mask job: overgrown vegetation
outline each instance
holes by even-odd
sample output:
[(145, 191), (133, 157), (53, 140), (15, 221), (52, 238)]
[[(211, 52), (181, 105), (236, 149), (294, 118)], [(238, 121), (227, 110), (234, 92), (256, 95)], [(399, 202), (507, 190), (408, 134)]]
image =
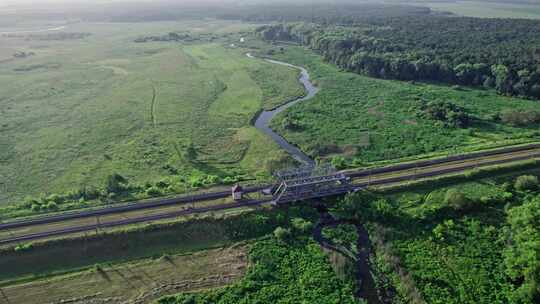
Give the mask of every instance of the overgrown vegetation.
[[(529, 174), (516, 177), (489, 178), (442, 187), (427, 185), (393, 194), (361, 193), (349, 196), (336, 204), (334, 212), (346, 219), (355, 219), (367, 223), (376, 249), (373, 259), (381, 286), (394, 286), (398, 293), (394, 303), (536, 303), (540, 295), (538, 273), (539, 257), (534, 253), (540, 250), (538, 221), (539, 215), (537, 211), (540, 195), (534, 186), (521, 187), (521, 184), (538, 185), (537, 176)], [(390, 278), (389, 282), (383, 278)]]
[(540, 252), (540, 194), (534, 198), (529, 200), (522, 205), (509, 210), (508, 215), (508, 221), (509, 225), (508, 234), (508, 239), (510, 244), (505, 251), (505, 262), (508, 275), (516, 282), (522, 282), (517, 284), (518, 288), (512, 299), (515, 303), (538, 303), (540, 300), (540, 258), (538, 252)]
[(354, 282), (339, 280), (328, 262), (328, 257), (324, 254), (318, 245), (305, 234), (311, 233), (304, 220), (298, 218), (293, 221), (293, 227), (289, 229), (278, 227), (273, 238), (258, 242), (253, 245), (249, 257), (251, 266), (243, 280), (226, 288), (191, 294), (183, 294), (163, 298), (157, 302), (161, 304), (212, 303), (296, 303), (302, 302), (311, 303), (360, 303), (354, 297)]
[(91, 234), (77, 238), (56, 240), (43, 243), (20, 245), (15, 248), (8, 248), (0, 249), (0, 267), (2, 271), (0, 275), (0, 284), (12, 281), (33, 279), (65, 272), (84, 270), (97, 264), (121, 262), (151, 257), (159, 258), (164, 254), (176, 254), (216, 247), (231, 245), (237, 242), (259, 238), (269, 235), (278, 227), (285, 229), (293, 229), (296, 235), (310, 232), (308, 225), (301, 229), (304, 225), (292, 224), (293, 219), (303, 218), (302, 223), (313, 222), (317, 215), (314, 209), (307, 207), (294, 207), (287, 210), (262, 210), (226, 216), (218, 216), (198, 217), (171, 223), (150, 225), (106, 233)]
[(350, 166), (357, 167), (370, 162), (437, 153), (457, 153), (488, 145), (530, 141), (540, 136), (534, 125), (516, 125), (500, 118), (502, 114), (512, 110), (527, 113), (536, 111), (538, 105), (535, 101), (497, 96), (493, 91), (488, 91), (427, 84), (380, 80), (341, 71), (334, 66), (323, 62), (321, 57), (296, 46), (285, 46), (285, 51), (276, 53), (275, 58), (305, 67), (309, 71), (313, 80), (321, 89), (315, 98), (305, 103), (298, 104), (277, 116), (271, 126), (289, 141), (297, 145), (314, 157), (328, 158), (337, 155), (344, 157), (334, 160), (338, 167)]
[[(217, 184), (230, 184), (241, 180), (268, 179), (267, 165), (287, 161), (287, 156), (268, 138), (251, 126), (251, 121), (258, 111), (297, 96), (303, 92), (295, 70), (246, 57), (244, 51), (230, 44), (239, 44), (244, 31), (252, 30), (255, 26), (238, 22), (214, 20), (210, 22), (184, 21), (169, 23), (152, 23), (95, 25), (87, 23), (69, 24), (65, 32), (87, 32), (92, 34), (73, 40), (42, 40), (37, 48), (33, 39), (27, 39), (30, 34), (1, 37), (0, 60), (7, 59), (0, 68), (1, 97), (0, 156), (3, 165), (0, 180), (0, 216), (27, 215), (32, 204), (35, 212), (45, 212), (56, 209), (65, 210), (119, 201), (182, 193)], [(170, 32), (166, 37), (182, 40), (177, 44), (154, 41), (145, 44), (132, 42), (139, 37), (155, 36)], [(108, 176), (121, 175), (128, 182), (105, 185)], [(13, 60), (14, 49), (36, 54), (23, 59)], [(63, 198), (60, 203), (45, 199), (54, 193)], [(21, 206), (26, 196), (33, 203)], [(186, 42), (186, 35), (200, 39)], [(64, 31), (53, 32), (34, 35), (60, 34)]]

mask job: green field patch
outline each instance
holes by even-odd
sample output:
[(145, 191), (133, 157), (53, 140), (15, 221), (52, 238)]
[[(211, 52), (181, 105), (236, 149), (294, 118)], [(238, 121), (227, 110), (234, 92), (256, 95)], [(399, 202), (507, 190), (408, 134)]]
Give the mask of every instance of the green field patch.
[(439, 11), (445, 11), (454, 13), (458, 15), (465, 16), (487, 18), (519, 18), (540, 19), (540, 7), (538, 4), (528, 3), (513, 3), (506, 1), (441, 1), (439, 2), (422, 2), (422, 5), (425, 5)]
[(201, 303), (274, 303), (295, 302), (318, 303), (359, 303), (354, 296), (354, 288), (352, 282), (339, 280), (328, 262), (328, 258), (313, 240), (296, 239), (286, 243), (273, 238), (268, 240), (261, 241), (254, 244), (250, 252), (249, 257), (251, 264), (245, 278), (241, 281), (225, 288), (196, 293), (186, 293), (160, 299), (157, 303), (164, 304)]
[[(269, 110), (277, 107), (293, 99), (301, 97), (305, 94), (304, 88), (299, 84), (298, 79), (300, 75), (298, 70), (292, 68), (284, 69), (281, 67), (276, 67), (276, 65), (268, 62), (262, 69), (252, 70), (249, 71), (250, 75), (262, 90), (263, 109)], [(297, 72), (292, 74), (291, 71)]]
[[(82, 23), (70, 25), (70, 30), (93, 34), (83, 39), (40, 41), (40, 51), (31, 49), (37, 55), (18, 61), (2, 63), (0, 70), (0, 110), (2, 117), (0, 128), (0, 141), (7, 149), (0, 149), (0, 158), (5, 165), (2, 169), (0, 199), (1, 204), (21, 203), (26, 196), (45, 197), (52, 193), (63, 194), (88, 187), (102, 189), (108, 176), (117, 173), (127, 178), (132, 186), (129, 199), (146, 198), (145, 183), (154, 184), (163, 179), (187, 180), (193, 174), (217, 175), (221, 178), (233, 175), (269, 177), (269, 171), (254, 160), (260, 157), (262, 165), (280, 155), (277, 145), (267, 144), (255, 147), (256, 143), (270, 143), (253, 132), (237, 133), (246, 129), (263, 104), (263, 83), (252, 78), (253, 71), (266, 70), (270, 65), (261, 60), (248, 59), (241, 50), (228, 47), (228, 39), (237, 39), (235, 34), (228, 38), (226, 34), (254, 27), (236, 22), (215, 20), (207, 22), (196, 21), (129, 24), (92, 24)], [(194, 35), (205, 35), (215, 30), (213, 42), (167, 43), (133, 43), (136, 37), (161, 35), (172, 31), (186, 31)], [(285, 101), (297, 95), (288, 87), (298, 87), (297, 72), (285, 67), (271, 67), (276, 73), (267, 77), (268, 83), (286, 82), (280, 95)], [(28, 49), (29, 42), (23, 38), (2, 38), (1, 50)], [(43, 66), (52, 62), (60, 66), (53, 69), (36, 68), (25, 72), (13, 72), (16, 67)], [(89, 201), (89, 205), (104, 204), (104, 201)], [(173, 189), (187, 189), (184, 184)]]
[[(413, 83), (376, 79), (341, 71), (332, 65), (322, 62), (321, 57), (302, 48), (294, 47), (287, 47), (286, 52), (275, 55), (278, 59), (302, 66), (308, 69), (321, 90), (313, 100), (295, 106), (277, 116), (272, 123), (273, 128), (314, 157), (329, 155), (328, 151), (356, 151), (348, 159), (354, 164), (444, 152), (455, 153), (478, 146), (489, 144), (522, 141), (526, 141), (539, 136), (535, 128), (517, 127), (486, 119), (492, 115), (510, 109), (536, 109), (537, 102), (528, 100), (498, 96), (495, 92), (487, 90), (459, 89), (446, 86), (421, 83)], [(448, 101), (463, 108), (473, 121), (467, 128), (450, 127), (421, 115), (423, 103), (431, 101)]]

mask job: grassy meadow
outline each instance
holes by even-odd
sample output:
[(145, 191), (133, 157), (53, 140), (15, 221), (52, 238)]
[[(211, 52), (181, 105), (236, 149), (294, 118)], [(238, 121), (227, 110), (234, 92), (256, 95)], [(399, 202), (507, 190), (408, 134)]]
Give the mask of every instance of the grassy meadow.
[(534, 4), (531, 0), (529, 3), (510, 3), (507, 1), (502, 1), (498, 2), (494, 1), (436, 1), (430, 2), (429, 0), (418, 2), (418, 5), (427, 6), (437, 11), (442, 11), (451, 12), (458, 15), (470, 17), (493, 18), (515, 18), (540, 19), (540, 6), (538, 3)]
[[(283, 53), (277, 51), (275, 58), (303, 66), (310, 72), (313, 80), (321, 89), (319, 93), (314, 99), (291, 108), (277, 116), (272, 123), (273, 128), (314, 157), (326, 157), (338, 154), (344, 155), (356, 166), (371, 162), (385, 160), (395, 160), (406, 157), (439, 153), (455, 153), (480, 147), (530, 141), (538, 139), (540, 135), (536, 126), (526, 127), (516, 127), (493, 121), (490, 117), (508, 109), (538, 109), (538, 102), (529, 100), (499, 96), (494, 91), (432, 84), (375, 79), (352, 73), (341, 71), (334, 66), (323, 62), (321, 57), (301, 47), (288, 46)], [(464, 108), (472, 118), (472, 124), (467, 128), (452, 128), (417, 115), (423, 101), (449, 101)]]
[[(84, 187), (103, 187), (107, 176), (118, 172), (131, 183), (142, 187), (142, 191), (160, 181), (165, 181), (167, 187), (162, 194), (183, 192), (191, 187), (190, 181), (202, 175), (248, 179), (268, 175), (267, 162), (287, 158), (274, 143), (251, 127), (250, 121), (262, 107), (270, 108), (278, 102), (301, 94), (302, 88), (296, 79), (298, 71), (248, 58), (234, 45), (239, 43), (241, 32), (252, 31), (252, 25), (235, 22), (207, 20), (199, 21), (140, 23), (73, 23), (58, 31), (23, 34), (0, 35), (0, 165), (0, 204), (21, 202), (24, 197), (66, 192)], [(135, 39), (148, 35), (160, 36), (171, 32), (190, 33), (192, 41), (134, 43)], [(24, 56), (14, 57), (22, 51)]]

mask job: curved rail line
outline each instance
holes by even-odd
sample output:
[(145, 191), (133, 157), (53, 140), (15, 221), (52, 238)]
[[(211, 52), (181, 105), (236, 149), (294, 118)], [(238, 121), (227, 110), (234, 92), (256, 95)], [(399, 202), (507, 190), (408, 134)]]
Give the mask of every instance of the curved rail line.
[[(0, 245), (4, 245), (14, 243), (35, 240), (50, 237), (58, 236), (75, 233), (90, 231), (102, 228), (109, 228), (138, 223), (174, 218), (180, 216), (216, 211), (237, 209), (252, 206), (257, 206), (271, 202), (270, 198), (265, 200), (253, 200), (235, 203), (224, 204), (216, 206), (194, 208), (157, 215), (146, 216), (109, 222), (101, 224), (86, 225), (73, 227), (45, 232), (23, 235), (0, 240)], [(465, 165), (449, 168), (444, 168), (436, 171), (417, 174), (410, 174), (396, 177), (392, 177), (354, 184), (352, 191), (358, 191), (367, 187), (372, 186), (390, 185), (395, 183), (420, 179), (461, 172), (470, 169), (477, 168), (478, 164), (463, 164)], [(527, 155), (510, 158), (496, 160), (482, 163), (482, 166), (488, 166), (540, 158), (540, 152)], [(342, 196), (345, 192), (334, 194)], [(213, 194), (221, 194), (226, 192), (217, 192)], [(488, 154), (493, 155), (491, 151), (487, 151)], [(402, 166), (396, 166), (401, 170)], [(253, 187), (251, 190), (257, 189)], [(227, 195), (231, 194), (227, 191)]]

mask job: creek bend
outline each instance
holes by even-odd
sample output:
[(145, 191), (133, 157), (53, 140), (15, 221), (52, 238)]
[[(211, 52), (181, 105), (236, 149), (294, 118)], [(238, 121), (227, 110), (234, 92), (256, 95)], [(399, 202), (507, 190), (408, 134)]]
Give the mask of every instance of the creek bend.
[[(286, 151), (296, 160), (305, 165), (313, 166), (315, 165), (315, 161), (297, 147), (286, 141), (286, 139), (272, 130), (269, 125), (272, 119), (278, 114), (284, 111), (290, 107), (298, 103), (307, 101), (313, 98), (318, 92), (320, 90), (311, 83), (309, 73), (305, 68), (297, 66), (284, 62), (268, 59), (262, 59), (267, 62), (284, 66), (300, 70), (301, 72), (299, 79), (305, 90), (306, 94), (304, 97), (297, 98), (289, 101), (285, 101), (282, 105), (268, 111), (264, 110), (259, 114), (254, 123), (255, 127), (272, 138), (280, 147)], [(258, 58), (247, 52), (246, 56), (253, 59)]]

